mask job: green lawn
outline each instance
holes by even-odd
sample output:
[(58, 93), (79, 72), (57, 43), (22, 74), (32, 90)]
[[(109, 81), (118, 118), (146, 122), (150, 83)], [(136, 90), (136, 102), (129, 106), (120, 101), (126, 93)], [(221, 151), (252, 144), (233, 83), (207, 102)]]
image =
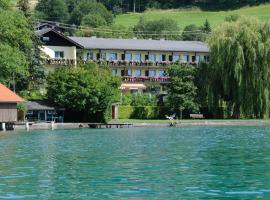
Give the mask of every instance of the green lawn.
[(127, 27), (135, 25), (138, 21), (141, 16), (145, 17), (149, 20), (159, 19), (164, 17), (169, 18), (176, 20), (181, 28), (185, 27), (187, 25), (191, 24), (202, 25), (207, 18), (213, 27), (223, 22), (225, 17), (229, 15), (236, 14), (256, 17), (262, 21), (266, 21), (270, 20), (270, 4), (265, 4), (259, 6), (249, 7), (245, 7), (237, 10), (229, 11), (222, 11), (216, 12), (206, 11), (202, 11), (198, 9), (186, 10), (163, 10), (147, 11), (143, 13), (131, 13), (119, 15), (116, 17), (115, 22), (117, 24), (121, 24)]

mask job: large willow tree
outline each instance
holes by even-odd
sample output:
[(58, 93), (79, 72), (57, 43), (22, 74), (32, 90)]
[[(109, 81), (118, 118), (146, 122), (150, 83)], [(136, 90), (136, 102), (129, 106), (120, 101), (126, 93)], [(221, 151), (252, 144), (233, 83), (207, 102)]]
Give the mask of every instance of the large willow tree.
[(209, 44), (211, 52), (211, 60), (208, 68), (208, 72), (210, 79), (210, 83), (208, 89), (208, 99), (209, 103), (212, 108), (224, 108), (227, 114), (227, 117), (242, 118), (262, 118), (269, 117), (270, 99), (269, 88), (270, 84), (270, 23), (264, 24), (255, 19), (251, 18), (242, 17), (234, 22), (226, 22), (218, 27), (212, 34), (209, 39)]

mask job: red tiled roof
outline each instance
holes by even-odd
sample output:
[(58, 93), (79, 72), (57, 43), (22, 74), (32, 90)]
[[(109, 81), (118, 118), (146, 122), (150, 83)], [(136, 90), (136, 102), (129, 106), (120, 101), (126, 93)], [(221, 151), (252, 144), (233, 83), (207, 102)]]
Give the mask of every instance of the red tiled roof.
[(4, 103), (15, 102), (22, 102), (23, 100), (22, 98), (17, 95), (5, 86), (0, 83), (0, 102), (6, 102)]

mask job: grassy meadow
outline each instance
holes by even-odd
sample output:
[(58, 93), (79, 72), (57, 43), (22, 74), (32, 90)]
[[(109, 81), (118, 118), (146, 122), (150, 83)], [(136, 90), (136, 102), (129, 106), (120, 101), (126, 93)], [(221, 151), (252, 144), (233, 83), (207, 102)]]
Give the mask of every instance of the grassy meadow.
[[(263, 21), (267, 21), (270, 20), (270, 4), (261, 4), (263, 5), (248, 7), (244, 7), (239, 9), (226, 11), (203, 11), (198, 8), (183, 9), (167, 10), (150, 10), (143, 13), (129, 13), (125, 14), (117, 15), (114, 21), (116, 25), (117, 24), (123, 25), (127, 27), (134, 26), (138, 22), (140, 17), (142, 16), (149, 20), (153, 20), (163, 18), (168, 18), (176, 20), (179, 25), (179, 27), (183, 29), (187, 25), (193, 24), (200, 25), (204, 23), (207, 18), (213, 27), (223, 22), (226, 16), (235, 14), (255, 17)], [(32, 10), (38, 1), (39, 0), (30, 0)], [(15, 6), (18, 0), (11, 0)]]
[(159, 19), (163, 17), (173, 19), (177, 21), (179, 25), (179, 27), (183, 29), (185, 26), (191, 24), (202, 25), (207, 18), (213, 27), (223, 22), (226, 16), (235, 14), (256, 17), (262, 21), (266, 21), (270, 20), (270, 4), (264, 4), (264, 5), (249, 7), (245, 7), (240, 9), (228, 11), (202, 11), (197, 8), (190, 9), (168, 10), (153, 10), (147, 11), (143, 13), (129, 13), (116, 16), (115, 23), (120, 24), (126, 26), (126, 27), (133, 26), (137, 23), (140, 17), (142, 16), (149, 20), (154, 20)]

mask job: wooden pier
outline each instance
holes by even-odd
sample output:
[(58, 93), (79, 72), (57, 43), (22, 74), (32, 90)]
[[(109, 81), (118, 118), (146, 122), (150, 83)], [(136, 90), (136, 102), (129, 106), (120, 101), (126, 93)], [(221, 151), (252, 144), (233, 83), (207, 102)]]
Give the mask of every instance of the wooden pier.
[[(84, 128), (97, 129), (102, 129), (121, 128), (129, 128), (133, 127), (133, 124), (131, 123), (85, 123), (65, 123), (45, 122), (18, 122), (13, 125), (13, 126), (15, 130), (28, 130), (26, 131), (33, 130), (47, 130), (66, 129), (80, 129)], [(0, 130), (1, 132), (1, 128), (0, 126)]]

